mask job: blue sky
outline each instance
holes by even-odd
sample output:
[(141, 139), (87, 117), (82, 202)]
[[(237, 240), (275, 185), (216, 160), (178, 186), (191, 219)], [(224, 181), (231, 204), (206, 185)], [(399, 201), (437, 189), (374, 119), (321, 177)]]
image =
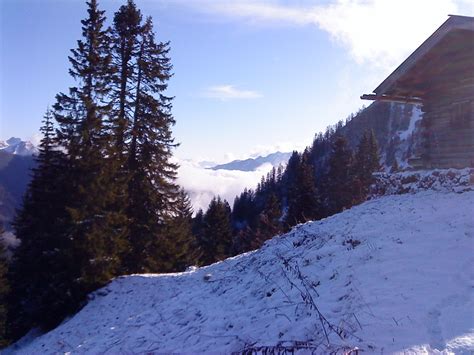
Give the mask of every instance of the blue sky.
[[(170, 80), (169, 94), (175, 96), (173, 112), (177, 121), (173, 134), (181, 144), (176, 153), (182, 159), (224, 161), (253, 154), (304, 147), (310, 143), (315, 133), (356, 111), (365, 103), (358, 98), (361, 94), (368, 93), (451, 14), (474, 15), (472, 2), (461, 0), (364, 1), (350, 0), (331, 1), (211, 0), (135, 0), (143, 14), (153, 16), (158, 40), (171, 41), (171, 54), (175, 76)], [(0, 0), (1, 27), (0, 58), (0, 139), (16, 136), (24, 138), (36, 137), (45, 108), (54, 102), (55, 93), (66, 90), (73, 83), (67, 73), (69, 65), (67, 56), (80, 37), (80, 21), (85, 15), (85, 3), (79, 0)], [(103, 0), (99, 2), (110, 20), (123, 1)]]

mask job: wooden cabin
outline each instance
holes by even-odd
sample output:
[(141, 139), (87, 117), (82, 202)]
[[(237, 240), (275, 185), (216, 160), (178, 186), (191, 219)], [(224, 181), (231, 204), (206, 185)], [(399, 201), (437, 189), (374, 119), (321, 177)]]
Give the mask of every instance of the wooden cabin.
[(422, 104), (423, 115), (419, 137), (418, 150), (409, 161), (413, 167), (422, 168), (455, 168), (474, 167), (474, 17), (458, 16), (451, 16), (417, 49), (369, 95), (361, 95), (362, 99), (399, 102), (418, 103)]

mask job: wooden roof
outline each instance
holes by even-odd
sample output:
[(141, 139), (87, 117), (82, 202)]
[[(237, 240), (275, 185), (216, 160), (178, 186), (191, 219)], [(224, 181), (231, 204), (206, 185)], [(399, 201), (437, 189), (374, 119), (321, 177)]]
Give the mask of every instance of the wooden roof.
[[(426, 40), (391, 74), (369, 95), (361, 95), (362, 99), (390, 101), (410, 102), (414, 103), (421, 102), (424, 95), (429, 90), (434, 79), (439, 78), (448, 79), (447, 74), (453, 75), (455, 70), (472, 70), (468, 75), (474, 75), (474, 17), (450, 15), (448, 19)], [(457, 63), (457, 69), (452, 63)]]

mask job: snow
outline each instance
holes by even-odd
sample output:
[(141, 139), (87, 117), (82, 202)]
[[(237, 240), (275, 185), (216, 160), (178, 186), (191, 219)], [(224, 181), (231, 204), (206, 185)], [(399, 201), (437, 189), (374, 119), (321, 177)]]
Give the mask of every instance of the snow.
[[(411, 106), (411, 111), (407, 128), (403, 130), (391, 131), (395, 129), (393, 125), (398, 126), (400, 119), (405, 117), (405, 112), (400, 117), (400, 105), (398, 104), (392, 103), (389, 118), (388, 127), (391, 133), (392, 131), (389, 147), (385, 147), (382, 151), (382, 161), (385, 165), (385, 170), (390, 172), (391, 164), (387, 164), (387, 153), (392, 152), (400, 168), (411, 168), (409, 162), (409, 158), (417, 154), (419, 142), (422, 140), (420, 136), (421, 132), (420, 122), (423, 116), (423, 113), (420, 106)], [(407, 108), (403, 108), (404, 111)]]
[(441, 169), (427, 170), (405, 171), (397, 173), (385, 173), (383, 172), (375, 174), (376, 181), (371, 188), (371, 192), (372, 196), (379, 196), (395, 194), (412, 193), (416, 193), (423, 190), (431, 190), (449, 192), (457, 192), (470, 191), (474, 189), (474, 169), (468, 168), (462, 169)]
[(18, 247), (20, 244), (20, 240), (10, 231), (6, 231), (2, 234), (0, 234), (0, 245), (3, 245), (5, 248), (5, 255), (8, 260), (12, 257), (14, 249)]
[(412, 111), (412, 115), (411, 115), (408, 129), (405, 131), (399, 132), (399, 136), (401, 140), (407, 140), (414, 133), (416, 126), (417, 122), (421, 120), (423, 116), (422, 115), (421, 107), (419, 106), (414, 106)]
[(26, 141), (22, 141), (20, 138), (12, 137), (6, 141), (0, 141), (0, 151), (6, 152), (11, 154), (25, 156), (35, 155), (38, 154), (38, 148), (34, 146), (32, 142)]
[(77, 314), (49, 333), (35, 338), (31, 335), (20, 344), (6, 349), (4, 354), (69, 353), (103, 353), (204, 352), (227, 353), (252, 349), (262, 352), (269, 347), (303, 349), (324, 353), (331, 351), (340, 353), (357, 348), (367, 353), (381, 353), (472, 354), (474, 346), (474, 192), (466, 189), (455, 192), (437, 189), (380, 197), (326, 219), (297, 226), (287, 234), (273, 238), (260, 249), (202, 268), (191, 268), (185, 273), (161, 275), (133, 275), (117, 278), (107, 286), (91, 295), (89, 303)]

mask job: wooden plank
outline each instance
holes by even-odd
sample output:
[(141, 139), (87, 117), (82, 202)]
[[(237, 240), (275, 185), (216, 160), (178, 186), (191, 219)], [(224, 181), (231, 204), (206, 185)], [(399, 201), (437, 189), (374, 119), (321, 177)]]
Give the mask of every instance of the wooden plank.
[(385, 102), (409, 103), (412, 104), (419, 104), (423, 103), (423, 100), (419, 98), (411, 97), (392, 96), (386, 95), (379, 96), (374, 94), (365, 94), (360, 97), (360, 98), (364, 100), (380, 101)]

